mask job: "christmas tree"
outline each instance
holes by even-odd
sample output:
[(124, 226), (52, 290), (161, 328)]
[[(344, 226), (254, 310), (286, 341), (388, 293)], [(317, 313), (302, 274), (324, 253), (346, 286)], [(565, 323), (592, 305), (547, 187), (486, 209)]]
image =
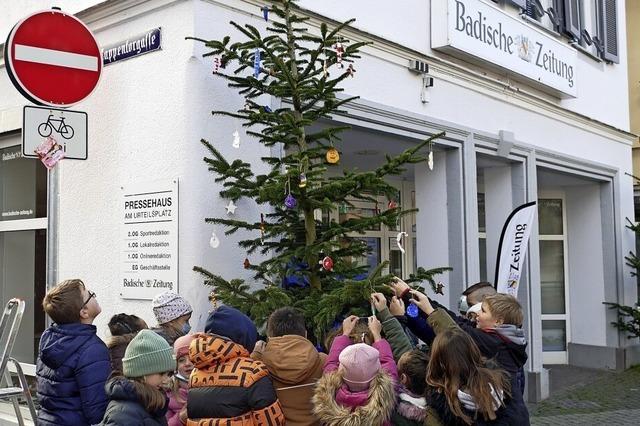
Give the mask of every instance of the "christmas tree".
[[(205, 219), (208, 223), (223, 225), (227, 235), (243, 230), (250, 231), (253, 237), (238, 242), (249, 255), (257, 251), (267, 257), (260, 264), (251, 264), (245, 259), (245, 268), (254, 271), (254, 286), (241, 279), (226, 279), (197, 266), (193, 269), (205, 276), (205, 284), (213, 286), (215, 298), (246, 312), (257, 324), (262, 324), (273, 310), (283, 306), (293, 306), (302, 310), (315, 335), (319, 337), (343, 314), (370, 315), (369, 295), (391, 281), (393, 276), (382, 274), (387, 262), (377, 265), (372, 271), (355, 261), (370, 252), (368, 246), (356, 236), (380, 224), (393, 227), (403, 215), (415, 212), (390, 203), (389, 208), (370, 217), (354, 217), (342, 222), (321, 220), (321, 212), (347, 208), (356, 200), (374, 201), (382, 195), (393, 201), (398, 190), (386, 181), (389, 176), (402, 174), (406, 165), (432, 160), (432, 143), (441, 134), (435, 135), (394, 157), (387, 156), (385, 163), (370, 171), (347, 170), (332, 174), (329, 169), (339, 162), (340, 134), (347, 126), (311, 127), (323, 119), (329, 119), (355, 97), (340, 97), (340, 83), (355, 74), (354, 62), (365, 42), (351, 43), (339, 33), (354, 21), (348, 21), (331, 30), (323, 23), (315, 35), (305, 27), (306, 17), (299, 16), (294, 0), (280, 0), (262, 8), (264, 17), (269, 23), (265, 37), (254, 26), (230, 23), (243, 37), (245, 41), (232, 42), (229, 35), (222, 40), (193, 39), (203, 43), (211, 50), (203, 56), (213, 56), (214, 74), (227, 80), (229, 87), (236, 89), (246, 100), (244, 108), (237, 111), (213, 111), (214, 115), (232, 117), (242, 122), (247, 134), (266, 147), (277, 145), (283, 147), (281, 156), (263, 158), (271, 170), (265, 174), (254, 174), (251, 164), (238, 159), (229, 162), (212, 143), (202, 140), (211, 155), (204, 160), (223, 188), (219, 196), (234, 201), (247, 197), (253, 199), (265, 212), (253, 222), (230, 217)], [(427, 280), (435, 290), (434, 276), (450, 268), (420, 269), (404, 279), (412, 284)], [(265, 95), (282, 100), (283, 106), (274, 110), (262, 103)]]

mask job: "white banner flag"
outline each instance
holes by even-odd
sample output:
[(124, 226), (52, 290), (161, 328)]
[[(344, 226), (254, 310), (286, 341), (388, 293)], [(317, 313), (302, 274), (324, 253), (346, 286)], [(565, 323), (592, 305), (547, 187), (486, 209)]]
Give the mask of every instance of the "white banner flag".
[(536, 201), (518, 206), (508, 217), (502, 231), (498, 248), (495, 278), (495, 285), (498, 293), (505, 293), (517, 298), (518, 287), (520, 279), (524, 266), (524, 260), (527, 249), (533, 221), (536, 210)]

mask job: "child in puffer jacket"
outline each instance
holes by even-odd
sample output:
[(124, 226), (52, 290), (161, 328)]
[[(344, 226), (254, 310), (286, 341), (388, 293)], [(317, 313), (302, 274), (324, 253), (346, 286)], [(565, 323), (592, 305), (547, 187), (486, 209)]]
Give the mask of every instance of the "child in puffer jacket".
[(351, 315), (343, 321), (343, 335), (334, 338), (324, 369), (325, 373), (318, 383), (313, 397), (314, 413), (322, 424), (340, 426), (371, 426), (390, 425), (390, 419), (396, 402), (395, 387), (398, 377), (397, 370), (389, 343), (381, 337), (382, 324), (374, 317), (369, 317), (368, 322), (374, 341), (371, 347), (364, 343), (353, 344), (349, 336), (360, 318)]
[(177, 365), (176, 372), (173, 376), (170, 383), (170, 389), (167, 393), (169, 400), (167, 416), (168, 426), (181, 426), (186, 424), (187, 418), (186, 406), (188, 395), (188, 385), (190, 375), (194, 367), (189, 358), (189, 346), (196, 336), (192, 335), (188, 335), (178, 338), (174, 343), (174, 353)]

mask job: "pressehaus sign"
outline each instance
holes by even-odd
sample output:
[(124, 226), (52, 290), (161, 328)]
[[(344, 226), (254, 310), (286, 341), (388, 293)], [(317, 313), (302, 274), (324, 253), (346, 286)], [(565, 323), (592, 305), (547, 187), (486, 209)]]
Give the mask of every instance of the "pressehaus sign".
[(479, 0), (440, 0), (432, 2), (432, 48), (446, 51), (455, 55), (472, 56), (528, 78), (553, 91), (573, 97), (577, 97), (577, 52), (568, 46), (495, 7)]

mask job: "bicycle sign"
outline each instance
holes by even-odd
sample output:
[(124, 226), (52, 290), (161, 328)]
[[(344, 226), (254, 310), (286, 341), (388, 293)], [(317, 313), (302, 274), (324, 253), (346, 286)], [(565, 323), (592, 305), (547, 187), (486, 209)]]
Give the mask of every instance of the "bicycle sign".
[[(38, 126), (38, 133), (43, 137), (47, 137), (51, 136), (53, 130), (67, 140), (73, 138), (74, 132), (73, 128), (69, 125), (65, 124), (64, 111), (61, 111), (59, 119), (53, 118), (55, 114), (50, 113), (48, 117), (46, 122), (42, 123)], [(57, 125), (53, 123), (58, 123)]]
[(87, 116), (85, 112), (65, 110), (56, 108), (25, 106), (23, 110), (22, 155), (25, 157), (38, 158), (36, 150), (47, 138), (52, 137), (60, 144), (65, 154), (64, 159), (87, 159)]

